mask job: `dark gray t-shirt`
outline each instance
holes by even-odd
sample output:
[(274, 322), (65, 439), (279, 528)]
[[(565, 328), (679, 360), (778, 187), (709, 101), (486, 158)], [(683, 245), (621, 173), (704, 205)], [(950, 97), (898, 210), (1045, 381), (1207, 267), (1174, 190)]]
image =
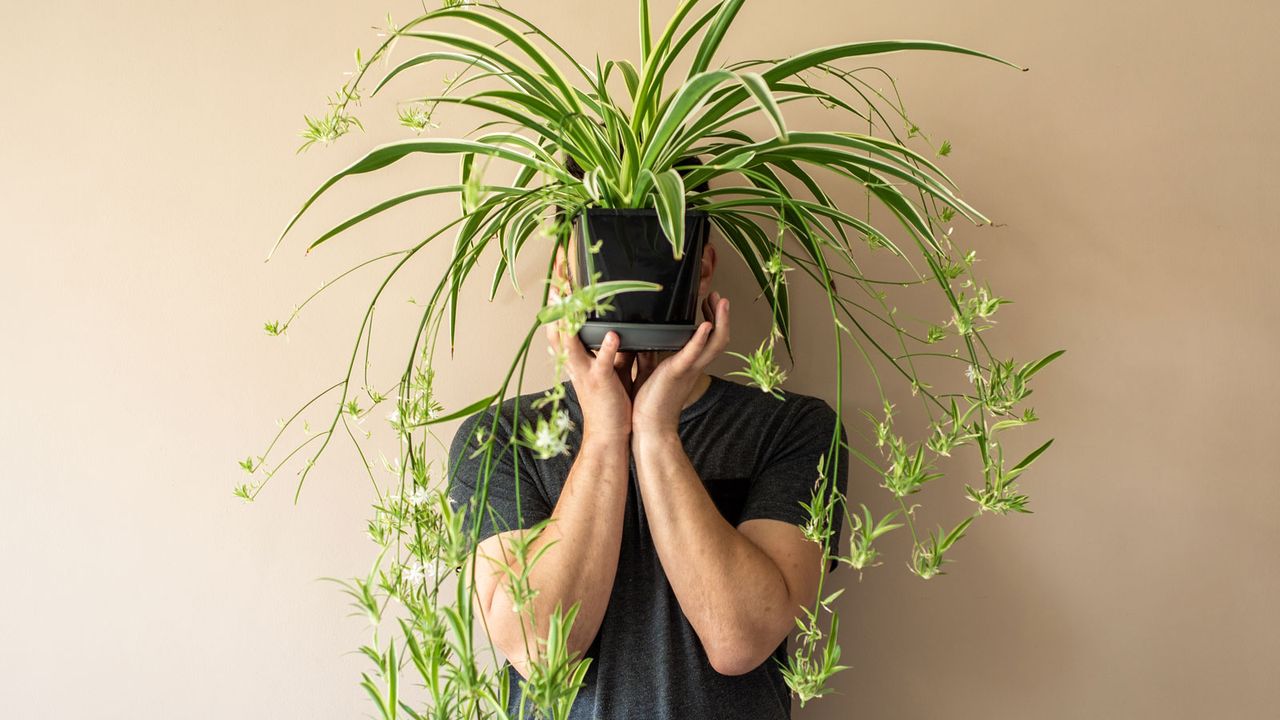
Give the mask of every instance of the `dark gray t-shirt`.
[[(741, 676), (722, 676), (712, 668), (666, 577), (649, 530), (632, 460), (616, 579), (599, 632), (587, 654), (592, 661), (571, 713), (571, 718), (669, 720), (680, 718), (759, 720), (790, 718), (790, 699), (778, 662), (786, 660), (786, 640), (764, 664)], [(811, 501), (820, 457), (829, 453), (836, 417), (829, 405), (820, 399), (788, 392), (784, 400), (715, 376), (706, 392), (681, 414), (679, 430), (686, 452), (721, 514), (734, 526), (750, 519), (765, 518), (803, 525), (809, 516), (799, 503)], [(526, 449), (503, 453), (491, 477), (487, 496), (491, 511), (481, 516), (480, 539), (505, 530), (528, 527), (550, 516), (570, 470), (583, 419), (570, 384), (565, 407), (576, 427), (569, 437), (570, 455), (539, 461)], [(452, 442), (450, 499), (456, 508), (465, 506), (474, 494), (481, 464), (465, 446), (480, 416), (466, 420)], [(504, 404), (497, 432), (500, 442), (511, 435), (514, 400)], [(523, 395), (518, 404), (524, 422), (537, 422), (532, 404), (540, 395)], [(847, 455), (842, 451), (835, 483), (842, 494), (847, 488)], [(519, 703), (518, 674), (510, 673), (513, 718)], [(839, 511), (832, 537), (839, 538)], [(488, 432), (491, 414), (482, 428)]]

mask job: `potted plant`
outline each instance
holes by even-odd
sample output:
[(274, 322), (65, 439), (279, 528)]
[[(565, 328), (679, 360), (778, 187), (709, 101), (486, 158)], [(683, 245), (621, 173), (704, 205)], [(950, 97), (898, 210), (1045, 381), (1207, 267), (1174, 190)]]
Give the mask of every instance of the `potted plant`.
[[(774, 59), (721, 63), (715, 58), (743, 0), (682, 0), (664, 28), (652, 26), (646, 0), (639, 0), (639, 62), (576, 58), (524, 16), (497, 4), (449, 2), (402, 25), (388, 24), (386, 40), (367, 56), (356, 52), (357, 69), (320, 116), (307, 118), (304, 146), (329, 143), (362, 125), (352, 112), (364, 96), (387, 91), (406, 73), (443, 64), (453, 69), (440, 91), (401, 102), (398, 118), (415, 136), (373, 148), (315, 189), (281, 235), (337, 184), (417, 154), (448, 156), (460, 163), (457, 183), (404, 192), (358, 213), (310, 241), (309, 251), (383, 213), (422, 197), (449, 194), (461, 201), (458, 215), (399, 252), (372, 258), (348, 272), (383, 261), (391, 264), (372, 294), (342, 380), (313, 398), (282, 426), (267, 450), (240, 463), (254, 477), (235, 491), (248, 501), (283, 469), (298, 467), (297, 491), (334, 437), (347, 436), (363, 448), (358, 422), (385, 407), (399, 447), (386, 482), (369, 473), (379, 494), (367, 529), (380, 551), (369, 574), (344, 586), (374, 628), (373, 641), (361, 649), (375, 666), (362, 682), (384, 717), (503, 717), (504, 670), (490, 668), (475, 632), (470, 602), (476, 537), (463, 520), (484, 507), (452, 508), (441, 493), (448, 472), (428, 448), (434, 425), (487, 410), (520, 393), (529, 351), (540, 326), (555, 322), (593, 342), (612, 327), (633, 347), (678, 347), (695, 306), (682, 265), (713, 232), (742, 260), (769, 306), (773, 325), (737, 373), (762, 391), (780, 394), (785, 375), (774, 352), (778, 344), (791, 353), (789, 286), (797, 280), (816, 283), (835, 341), (834, 408), (842, 411), (846, 351), (852, 346), (880, 390), (881, 405), (867, 415), (867, 448), (842, 444), (837, 431), (816, 475), (806, 534), (821, 540), (839, 513), (851, 527), (849, 542), (829, 558), (862, 571), (879, 563), (878, 539), (902, 527), (913, 540), (907, 568), (925, 580), (942, 574), (948, 553), (979, 515), (1028, 511), (1021, 477), (1052, 440), (1013, 462), (1004, 455), (1003, 433), (1037, 420), (1026, 402), (1032, 378), (1062, 351), (1022, 364), (995, 354), (985, 340), (1004, 299), (975, 277), (975, 252), (960, 248), (949, 227), (955, 218), (986, 224), (939, 166), (951, 144), (933, 142), (909, 119), (889, 74), (866, 59), (901, 51), (927, 51), (1010, 63), (985, 53), (939, 42), (907, 40), (850, 42)], [(461, 288), (485, 268), (491, 298), (508, 282), (518, 289), (515, 264), (533, 252), (545, 269), (541, 304), (505, 374), (473, 404), (443, 409), (434, 394), (436, 349), (444, 335), (452, 346)], [(363, 345), (367, 369), (370, 320), (389, 283), (428, 245), (445, 237), (453, 244), (447, 266), (436, 270), (404, 363), (384, 388), (354, 370)], [(802, 703), (822, 695), (840, 667), (837, 620), (829, 590), (802, 620), (800, 638), (783, 673)], [(563, 647), (575, 610), (560, 615), (524, 687), (545, 715), (565, 716), (586, 668)], [(941, 476), (936, 463), (965, 445), (976, 448), (979, 467), (963, 485), (974, 512), (928, 533), (915, 494)], [(887, 491), (879, 509), (849, 506), (826, 482), (842, 451), (859, 460)], [(557, 409), (563, 390), (558, 381), (543, 399), (544, 413), (535, 426), (520, 428), (519, 441), (543, 456), (571, 451)], [(465, 137), (445, 138), (432, 134), (438, 115), (455, 104), (484, 111), (493, 118)], [(890, 292), (933, 293), (947, 308), (937, 317), (914, 321), (898, 314)], [(825, 106), (835, 131), (792, 131), (784, 109), (796, 103)], [(558, 282), (552, 267), (576, 226), (580, 238), (577, 283)], [(833, 200), (841, 187), (855, 187), (895, 225), (892, 229)], [(316, 407), (327, 408), (324, 424), (282, 454), (282, 439)], [(919, 403), (928, 423), (914, 432), (898, 424), (902, 402)], [(480, 451), (490, 457), (515, 450), (481, 426)], [(872, 255), (898, 262), (897, 276), (863, 269)], [(755, 136), (742, 127), (751, 116), (768, 119), (768, 133)], [(407, 699), (401, 673), (413, 673), (424, 694)], [(286, 320), (265, 326), (273, 336), (286, 332), (310, 297)], [(395, 63), (380, 64), (406, 45), (418, 46)], [(443, 22), (470, 27), (474, 34), (445, 32)], [(512, 592), (529, 592), (525, 578), (515, 577)]]
[[(682, 203), (681, 228), (672, 227), (671, 217), (661, 216), (655, 208), (585, 207), (573, 219), (573, 234), (583, 240), (574, 246), (575, 285), (580, 288), (597, 282), (636, 281), (651, 283), (652, 290), (615, 295), (607, 308), (602, 308), (584, 321), (578, 335), (588, 347), (598, 348), (608, 332), (616, 332), (623, 350), (678, 350), (693, 334), (697, 321), (699, 267), (710, 227), (709, 215), (703, 211), (687, 209)], [(702, 164), (695, 158), (685, 158), (674, 168), (682, 174)], [(567, 165), (574, 177), (585, 178), (585, 173), (571, 157)], [(682, 235), (678, 243), (670, 239), (676, 231)], [(710, 188), (705, 182), (696, 190), (704, 192)]]

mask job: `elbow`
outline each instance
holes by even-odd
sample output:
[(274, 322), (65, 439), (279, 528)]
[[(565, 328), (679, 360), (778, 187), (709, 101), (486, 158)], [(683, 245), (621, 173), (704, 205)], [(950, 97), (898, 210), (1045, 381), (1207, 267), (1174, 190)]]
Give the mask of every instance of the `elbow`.
[(746, 674), (761, 666), (776, 646), (763, 650), (744, 640), (733, 642), (723, 642), (704, 645), (709, 663), (718, 674), (725, 676), (738, 676)]
[(528, 660), (527, 654), (519, 627), (506, 628), (500, 623), (490, 620), (488, 627), (488, 639), (492, 646), (502, 653), (521, 676), (527, 678)]
[[(520, 617), (514, 613), (500, 613), (495, 616), (488, 616), (488, 632), (489, 640), (496, 649), (500, 651), (520, 677), (527, 680), (533, 665), (539, 661), (539, 656), (535, 654), (535, 645), (540, 647), (546, 643), (546, 629), (536, 630), (530, 623), (522, 623)], [(581, 638), (578, 633), (571, 632), (565, 646), (572, 658), (583, 658), (588, 651), (592, 638)]]
[(522, 626), (521, 617), (514, 612), (494, 612), (495, 608), (479, 606), (489, 643), (502, 654), (523, 679), (528, 677), (529, 658), (525, 642), (525, 627)]
[(524, 642), (517, 629), (513, 638), (508, 634), (500, 637), (498, 632), (491, 625), (490, 632), (490, 642), (504, 656), (511, 667), (522, 679), (527, 680), (530, 675), (531, 664), (534, 660), (525, 646)]
[(766, 662), (785, 641), (795, 621), (793, 617), (780, 615), (775, 618), (754, 618), (755, 622), (745, 619), (728, 628), (721, 626), (720, 631), (700, 637), (704, 651), (712, 668), (722, 676), (739, 676), (752, 672)]
[(744, 675), (759, 667), (759, 663), (745, 659), (745, 656), (733, 656), (722, 658), (710, 658), (712, 668), (719, 674), (723, 676), (739, 676)]
[(529, 666), (528, 659), (522, 652), (518, 654), (506, 654), (504, 650), (504, 654), (513, 671), (517, 673), (522, 680), (528, 680), (529, 676)]

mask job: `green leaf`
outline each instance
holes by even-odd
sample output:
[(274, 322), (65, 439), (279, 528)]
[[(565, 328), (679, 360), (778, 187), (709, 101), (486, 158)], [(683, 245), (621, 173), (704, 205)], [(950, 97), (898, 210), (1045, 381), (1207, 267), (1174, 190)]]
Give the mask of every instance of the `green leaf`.
[[(647, 292), (658, 291), (662, 289), (661, 285), (651, 282), (628, 280), (596, 282), (590, 285), (590, 290), (597, 300), (605, 299), (621, 293), (642, 291)], [(539, 312), (537, 318), (540, 324), (547, 324), (555, 321), (566, 315), (566, 308), (562, 305), (549, 305), (542, 308)]]
[(788, 283), (779, 283), (775, 295), (774, 284), (764, 269), (762, 262), (772, 251), (771, 241), (758, 225), (735, 211), (711, 212), (712, 221), (748, 267), (770, 307), (774, 321), (782, 335), (785, 346), (790, 356), (790, 316)]
[(366, 673), (362, 673), (362, 680), (360, 684), (364, 689), (386, 718), (386, 713), (385, 704), (376, 684)]
[(990, 54), (951, 44), (931, 41), (913, 40), (887, 40), (848, 43), (821, 48), (798, 54), (782, 61), (764, 73), (769, 81), (780, 80), (820, 65), (852, 57), (861, 57), (913, 50), (935, 51), (968, 55), (994, 61), (1019, 70), (1027, 69), (1006, 60)]
[(777, 133), (779, 140), (786, 142), (788, 135), (781, 110), (768, 85), (761, 75), (754, 73), (740, 73), (739, 77), (743, 84), (753, 96), (769, 117)]
[(327, 180), (311, 195), (283, 230), (271, 252), (273, 254), (290, 230), (317, 199), (338, 182), (346, 177), (380, 170), (413, 153), (448, 154), (474, 153), (508, 161), (537, 169), (545, 169), (545, 165), (531, 156), (498, 145), (472, 140), (424, 138), (399, 141), (377, 146), (363, 157)]
[(683, 179), (675, 168), (670, 168), (654, 176), (647, 168), (644, 172), (653, 175), (653, 182), (655, 186), (655, 202), (659, 223), (672, 246), (674, 259), (681, 259), (684, 253), (685, 233), (685, 204)]
[(1009, 428), (1021, 426), (1028, 424), (1027, 421), (1019, 419), (1011, 419), (997, 422), (989, 429), (992, 434)]
[(484, 11), (492, 13), (496, 13), (511, 19), (521, 24), (525, 30), (521, 31), (524, 35), (536, 37), (544, 41), (555, 50), (581, 74), (584, 79), (590, 80), (590, 75), (586, 68), (565, 48), (553, 38), (540, 28), (517, 13), (509, 10), (496, 3), (484, 4)]
[(1066, 351), (1064, 349), (1053, 352), (1035, 363), (1023, 367), (1020, 373), (1024, 380), (1033, 376), (1052, 362), (1063, 355)]
[(433, 425), (471, 416), (490, 406), (495, 401), (498, 396), (494, 394), (476, 401), (461, 409), (445, 415), (429, 419), (419, 424), (419, 426)]
[(469, 21), (494, 33), (513, 45), (533, 61), (543, 73), (543, 77), (550, 81), (575, 110), (580, 111), (576, 98), (570, 89), (568, 83), (556, 65), (535, 45), (527, 40), (524, 35), (503, 22), (463, 7), (437, 12), (439, 17), (455, 17)]
[(754, 151), (759, 158), (773, 162), (777, 159), (802, 161), (821, 167), (846, 170), (851, 167), (885, 173), (906, 181), (941, 200), (973, 219), (986, 220), (980, 213), (956, 196), (952, 190), (929, 173), (912, 165), (908, 159), (926, 163), (928, 168), (938, 173), (944, 181), (949, 181), (937, 167), (909, 149), (868, 136), (849, 133), (797, 132), (790, 134), (786, 142), (774, 139), (736, 148), (734, 152)]
[[(427, 96), (417, 99), (421, 102), (451, 104), (477, 108), (510, 120), (515, 126), (533, 131), (538, 137), (552, 140), (567, 151), (582, 153), (576, 140), (553, 124), (540, 121), (538, 117), (558, 118), (564, 113), (544, 101), (523, 91), (513, 90), (490, 90), (464, 97), (438, 96)], [(489, 102), (486, 98), (493, 98), (499, 102)], [(520, 112), (521, 108), (529, 112)]]
[(975, 519), (971, 516), (960, 523), (938, 543), (938, 549), (940, 552), (948, 549), (956, 542), (963, 537), (967, 529)]
[(603, 186), (602, 168), (596, 167), (586, 172), (582, 181), (583, 186), (590, 198), (597, 204), (603, 203), (606, 191)]
[(405, 61), (386, 73), (369, 95), (374, 96), (390, 81), (404, 71), (416, 66), (439, 60), (444, 60), (477, 66), (501, 76), (502, 72), (498, 66), (490, 63), (476, 55), (444, 51), (435, 51), (420, 54)]
[(639, 75), (634, 65), (626, 60), (613, 61), (621, 71), (623, 78), (628, 90), (629, 95), (634, 101), (639, 85)]
[(654, 120), (660, 113), (663, 106), (661, 99), (663, 82), (673, 62), (687, 43), (714, 17), (715, 9), (704, 14), (688, 27), (682, 35), (673, 42), (673, 38), (680, 24), (699, 0), (683, 0), (668, 24), (661, 38), (656, 42), (650, 55), (641, 68), (641, 79), (633, 111), (633, 126), (640, 135), (648, 135)]
[(388, 647), (387, 670), (384, 672), (387, 680), (387, 706), (390, 710), (390, 714), (394, 717), (395, 709), (398, 705), (398, 685), (399, 667), (396, 661), (395, 650), (395, 643), (391, 642)]
[[(652, 37), (651, 24), (648, 0), (640, 0), (639, 5), (639, 20), (641, 64), (646, 62), (652, 50)], [(632, 93), (634, 99), (634, 87)]]
[(726, 33), (743, 3), (743, 0), (726, 0), (719, 5), (719, 11), (700, 44), (698, 51), (686, 77), (690, 78), (707, 70), (715, 53), (718, 49)]
[(1010, 474), (1019, 473), (1025, 469), (1053, 444), (1054, 440), (1050, 439), (1033, 451), (1011, 469)]
[[(521, 90), (538, 96), (557, 107), (566, 115), (581, 112), (576, 98), (567, 86), (561, 89), (548, 83), (546, 76), (536, 72), (494, 46), (467, 36), (449, 33), (433, 32), (402, 32), (400, 36), (448, 45), (469, 52), (499, 67), (498, 75)], [(563, 77), (556, 73), (563, 84)]]
[(644, 168), (653, 168), (662, 156), (670, 152), (669, 142), (681, 125), (704, 105), (710, 93), (717, 87), (727, 81), (738, 79), (736, 74), (726, 70), (716, 70), (702, 73), (687, 80), (674, 95), (662, 115), (657, 121), (652, 134), (646, 138), (644, 155), (641, 162)]
[(721, 170), (726, 171), (739, 169), (751, 163), (755, 156), (754, 151), (750, 151), (743, 153), (735, 153), (725, 163), (705, 164), (701, 167), (717, 170)]
[[(921, 50), (953, 53), (978, 57), (994, 61), (1018, 69), (1025, 69), (993, 55), (946, 43), (915, 40), (890, 40), (886, 41), (857, 42), (831, 46), (817, 49), (795, 55), (778, 62), (761, 74), (770, 87), (793, 76), (799, 75), (810, 69), (843, 59), (911, 50)], [(706, 114), (707, 121), (713, 124), (745, 100), (745, 90), (728, 92), (719, 97)]]
[(403, 203), (417, 198), (453, 192), (461, 192), (462, 185), (448, 185), (423, 189), (397, 196), (376, 205), (348, 219), (326, 232), (308, 246), (307, 253), (329, 239), (382, 212)]

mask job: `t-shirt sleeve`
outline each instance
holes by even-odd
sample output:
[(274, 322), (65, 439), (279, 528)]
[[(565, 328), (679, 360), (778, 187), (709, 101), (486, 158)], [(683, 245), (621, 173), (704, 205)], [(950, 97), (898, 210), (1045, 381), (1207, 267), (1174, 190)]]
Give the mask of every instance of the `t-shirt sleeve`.
[[(493, 412), (474, 415), (465, 420), (455, 434), (450, 448), (449, 491), (450, 504), (455, 511), (464, 513), (464, 530), (469, 534), (479, 520), (479, 541), (501, 532), (530, 527), (549, 517), (552, 510), (538, 481), (532, 458), (523, 447), (509, 445), (512, 434), (509, 410), (503, 413), (494, 432), (495, 445), (487, 461), (475, 434), (477, 428), (488, 434), (493, 427)], [(485, 481), (486, 468), (489, 468), (487, 485)]]
[[(772, 519), (802, 526), (810, 520), (809, 511), (801, 505), (812, 502), (819, 480), (819, 461), (831, 454), (833, 433), (837, 420), (836, 414), (827, 403), (819, 399), (791, 397), (787, 401), (793, 404), (774, 437), (749, 490), (740, 522), (751, 519)], [(827, 486), (828, 499), (833, 488), (843, 496), (847, 491), (848, 453), (841, 447), (838, 452), (836, 471)], [(837, 549), (845, 510), (838, 504), (833, 513), (831, 532), (827, 540), (827, 553)], [(846, 435), (842, 426), (840, 432), (840, 446), (848, 444)]]

